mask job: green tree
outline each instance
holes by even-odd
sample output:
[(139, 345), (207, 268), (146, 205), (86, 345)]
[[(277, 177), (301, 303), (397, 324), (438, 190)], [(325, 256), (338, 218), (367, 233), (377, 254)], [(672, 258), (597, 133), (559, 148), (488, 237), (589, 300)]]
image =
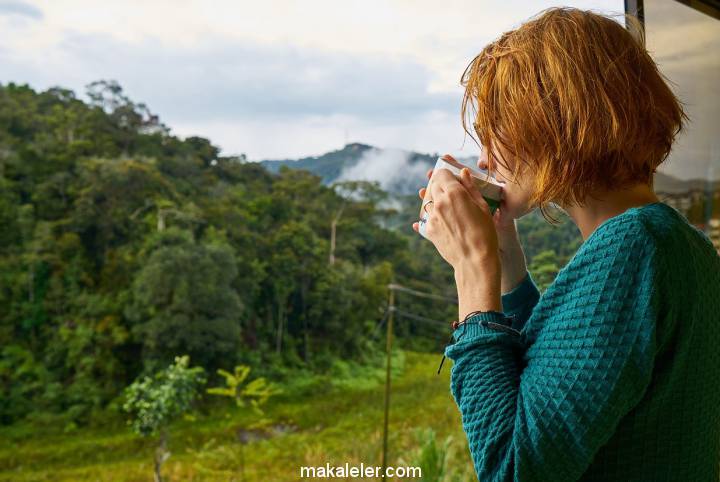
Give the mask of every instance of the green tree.
[(143, 376), (128, 386), (125, 392), (126, 400), (122, 408), (131, 416), (129, 423), (135, 433), (143, 437), (154, 436), (159, 436), (154, 459), (154, 474), (155, 482), (162, 482), (161, 468), (163, 463), (169, 458), (170, 452), (167, 447), (168, 439), (168, 429), (171, 422), (188, 412), (197, 396), (199, 387), (206, 382), (203, 367), (189, 367), (189, 356), (175, 357), (175, 362), (165, 369), (156, 373), (153, 377)]
[(126, 311), (126, 315), (134, 324), (133, 333), (144, 348), (146, 361), (151, 363), (164, 362), (175, 353), (187, 353), (203, 366), (218, 367), (221, 360), (234, 359), (240, 344), (240, 315), (242, 306), (239, 296), (232, 288), (232, 284), (238, 273), (232, 249), (224, 243), (205, 244), (196, 242), (189, 232), (171, 228), (158, 234), (151, 243), (150, 252), (146, 262), (137, 275), (132, 286), (133, 301)]
[(554, 250), (545, 250), (534, 256), (528, 268), (532, 275), (540, 291), (544, 291), (552, 283), (560, 269), (557, 255)]
[(124, 156), (128, 156), (136, 148), (135, 144), (141, 137), (137, 134), (146, 133), (153, 134), (158, 133), (167, 134), (167, 128), (161, 124), (157, 115), (152, 114), (147, 106), (143, 103), (136, 103), (132, 101), (123, 93), (123, 89), (117, 81), (111, 80), (101, 80), (90, 83), (85, 89), (92, 105), (106, 113), (108, 122), (114, 137), (118, 140)]
[[(277, 308), (275, 348), (277, 355), (281, 353), (285, 331), (295, 329), (289, 325), (290, 296), (296, 293), (299, 300), (300, 313), (298, 317), (306, 321), (307, 297), (311, 284), (321, 270), (326, 269), (326, 262), (327, 244), (318, 238), (307, 225), (292, 221), (283, 225), (275, 232), (270, 241), (271, 253), (269, 260), (270, 283), (275, 297), (274, 301)], [(307, 329), (307, 323), (302, 328), (303, 336), (308, 336)], [(309, 357), (307, 340), (304, 349), (306, 359)]]
[[(449, 297), (456, 295), (452, 270), (431, 245), (409, 228), (420, 208), (415, 194), (396, 202), (374, 182), (354, 181), (323, 185), (372, 147), (355, 143), (328, 155), (285, 164), (300, 167), (320, 163), (322, 177), (305, 170), (282, 168), (273, 173), (241, 156), (225, 156), (206, 138), (173, 136), (148, 107), (129, 98), (116, 81), (99, 81), (88, 86), (89, 103), (63, 87), (37, 91), (26, 85), (0, 84), (0, 249), (0, 421), (7, 424), (29, 415), (47, 421), (56, 417), (68, 428), (106, 418), (104, 410), (138, 374), (164, 367), (178, 353), (186, 353), (207, 369), (246, 364), (259, 376), (283, 375), (291, 367), (307, 367), (317, 371), (331, 369), (337, 359), (361, 361), (376, 350), (373, 331), (387, 308), (387, 284), (392, 280), (408, 287)], [(517, 222), (529, 262), (544, 286), (577, 248), (580, 238), (572, 222), (554, 228), (534, 213)], [(396, 327), (399, 342), (413, 349), (441, 349), (447, 334), (435, 325), (401, 321)], [(397, 295), (397, 306), (436, 320), (454, 320), (456, 304)], [(334, 262), (330, 262), (330, 242), (335, 232)], [(421, 156), (411, 161), (430, 162), (435, 156)], [(552, 249), (556, 258), (538, 255)]]

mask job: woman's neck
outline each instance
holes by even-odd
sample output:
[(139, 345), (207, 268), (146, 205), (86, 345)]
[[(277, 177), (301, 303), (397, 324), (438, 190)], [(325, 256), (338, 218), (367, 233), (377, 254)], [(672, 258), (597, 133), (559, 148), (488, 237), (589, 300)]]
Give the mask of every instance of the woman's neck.
[(658, 198), (651, 187), (645, 184), (638, 184), (626, 189), (599, 193), (592, 197), (588, 196), (585, 201), (585, 205), (561, 206), (568, 214), (578, 227), (584, 240), (592, 234), (598, 226), (608, 219), (623, 213), (630, 208), (658, 202)]

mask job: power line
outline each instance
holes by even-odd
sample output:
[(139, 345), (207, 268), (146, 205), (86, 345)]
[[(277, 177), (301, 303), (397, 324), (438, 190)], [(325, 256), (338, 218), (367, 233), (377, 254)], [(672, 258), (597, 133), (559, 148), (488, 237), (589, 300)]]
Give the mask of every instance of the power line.
[(456, 303), (458, 302), (457, 298), (456, 298), (419, 291), (396, 284), (388, 284), (388, 289), (398, 291), (410, 294), (414, 296)]
[(389, 420), (391, 385), (391, 358), (393, 331), (393, 319), (396, 312), (400, 317), (405, 317), (420, 322), (430, 324), (438, 328), (441, 326), (448, 327), (448, 323), (397, 309), (395, 305), (395, 291), (406, 293), (413, 296), (430, 299), (454, 303), (459, 301), (455, 298), (419, 291), (393, 283), (388, 285), (389, 293), (389, 300), (386, 314), (378, 325), (379, 327), (387, 315), (386, 334), (386, 373), (384, 414), (383, 435), (382, 458), (382, 478), (383, 482), (386, 480), (385, 468), (387, 467), (388, 453)]
[(429, 318), (419, 315), (414, 314), (403, 310), (400, 310), (393, 306), (393, 311), (401, 316), (407, 317), (413, 319), (417, 321), (428, 323), (437, 326), (450, 327), (450, 323)]
[(386, 309), (381, 319), (376, 325), (372, 331), (371, 333), (371, 337), (374, 338), (379, 332), (380, 327), (384, 324), (390, 311), (389, 309)]

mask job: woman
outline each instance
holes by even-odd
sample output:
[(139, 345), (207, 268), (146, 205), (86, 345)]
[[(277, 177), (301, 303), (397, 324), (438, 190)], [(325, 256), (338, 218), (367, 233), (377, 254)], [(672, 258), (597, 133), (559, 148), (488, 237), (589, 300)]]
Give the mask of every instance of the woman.
[[(493, 217), (484, 199), (474, 191), (466, 168), (458, 178), (445, 169), (434, 173), (425, 208), (430, 212), (426, 235), (454, 270), (459, 302), (459, 319), (445, 355), (453, 360), (450, 389), (458, 405), (479, 481), (718, 481), (720, 456), (720, 259), (708, 238), (670, 207), (660, 202), (652, 189), (652, 174), (667, 156), (686, 115), (641, 42), (614, 20), (577, 9), (551, 9), (490, 44), (473, 60), (464, 74), (463, 125), (468, 104), (474, 107), (474, 130), (484, 148), (478, 164), (506, 182), (503, 204)], [(537, 206), (546, 214), (550, 202), (562, 208), (578, 226), (584, 243), (541, 297), (529, 274), (514, 221)]]

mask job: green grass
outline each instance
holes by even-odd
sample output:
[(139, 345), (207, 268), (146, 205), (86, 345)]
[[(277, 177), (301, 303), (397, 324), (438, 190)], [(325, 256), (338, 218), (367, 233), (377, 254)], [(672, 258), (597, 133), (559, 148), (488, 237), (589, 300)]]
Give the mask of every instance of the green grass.
[[(380, 383), (382, 370), (377, 368), (354, 381), (346, 378), (297, 395), (278, 398), (267, 406), (267, 414), (274, 424), (292, 428), (246, 444), (243, 451), (236, 439), (237, 430), (245, 421), (229, 404), (219, 404), (217, 409), (192, 421), (183, 421), (171, 427), (169, 448), (173, 454), (163, 467), (164, 478), (171, 481), (240, 480), (240, 459), (244, 457), (244, 481), (286, 481), (299, 480), (300, 465), (315, 466), (350, 464), (381, 465), (384, 384)], [(152, 461), (154, 442), (134, 436), (127, 427), (77, 430), (69, 434), (57, 433), (38, 427), (15, 426), (3, 431), (0, 448), (0, 481), (152, 481)], [(440, 376), (436, 375), (440, 355), (403, 352), (396, 359), (397, 370), (392, 385), (389, 448), (389, 465), (415, 465), (421, 459), (421, 447), (425, 445), (424, 460), (429, 449), (448, 442), (450, 447), (447, 463), (451, 473), (440, 479), (444, 482), (475, 479), (458, 411), (449, 391), (449, 366), (445, 366)], [(432, 427), (436, 438), (434, 446), (425, 439), (430, 435), (420, 431)]]

